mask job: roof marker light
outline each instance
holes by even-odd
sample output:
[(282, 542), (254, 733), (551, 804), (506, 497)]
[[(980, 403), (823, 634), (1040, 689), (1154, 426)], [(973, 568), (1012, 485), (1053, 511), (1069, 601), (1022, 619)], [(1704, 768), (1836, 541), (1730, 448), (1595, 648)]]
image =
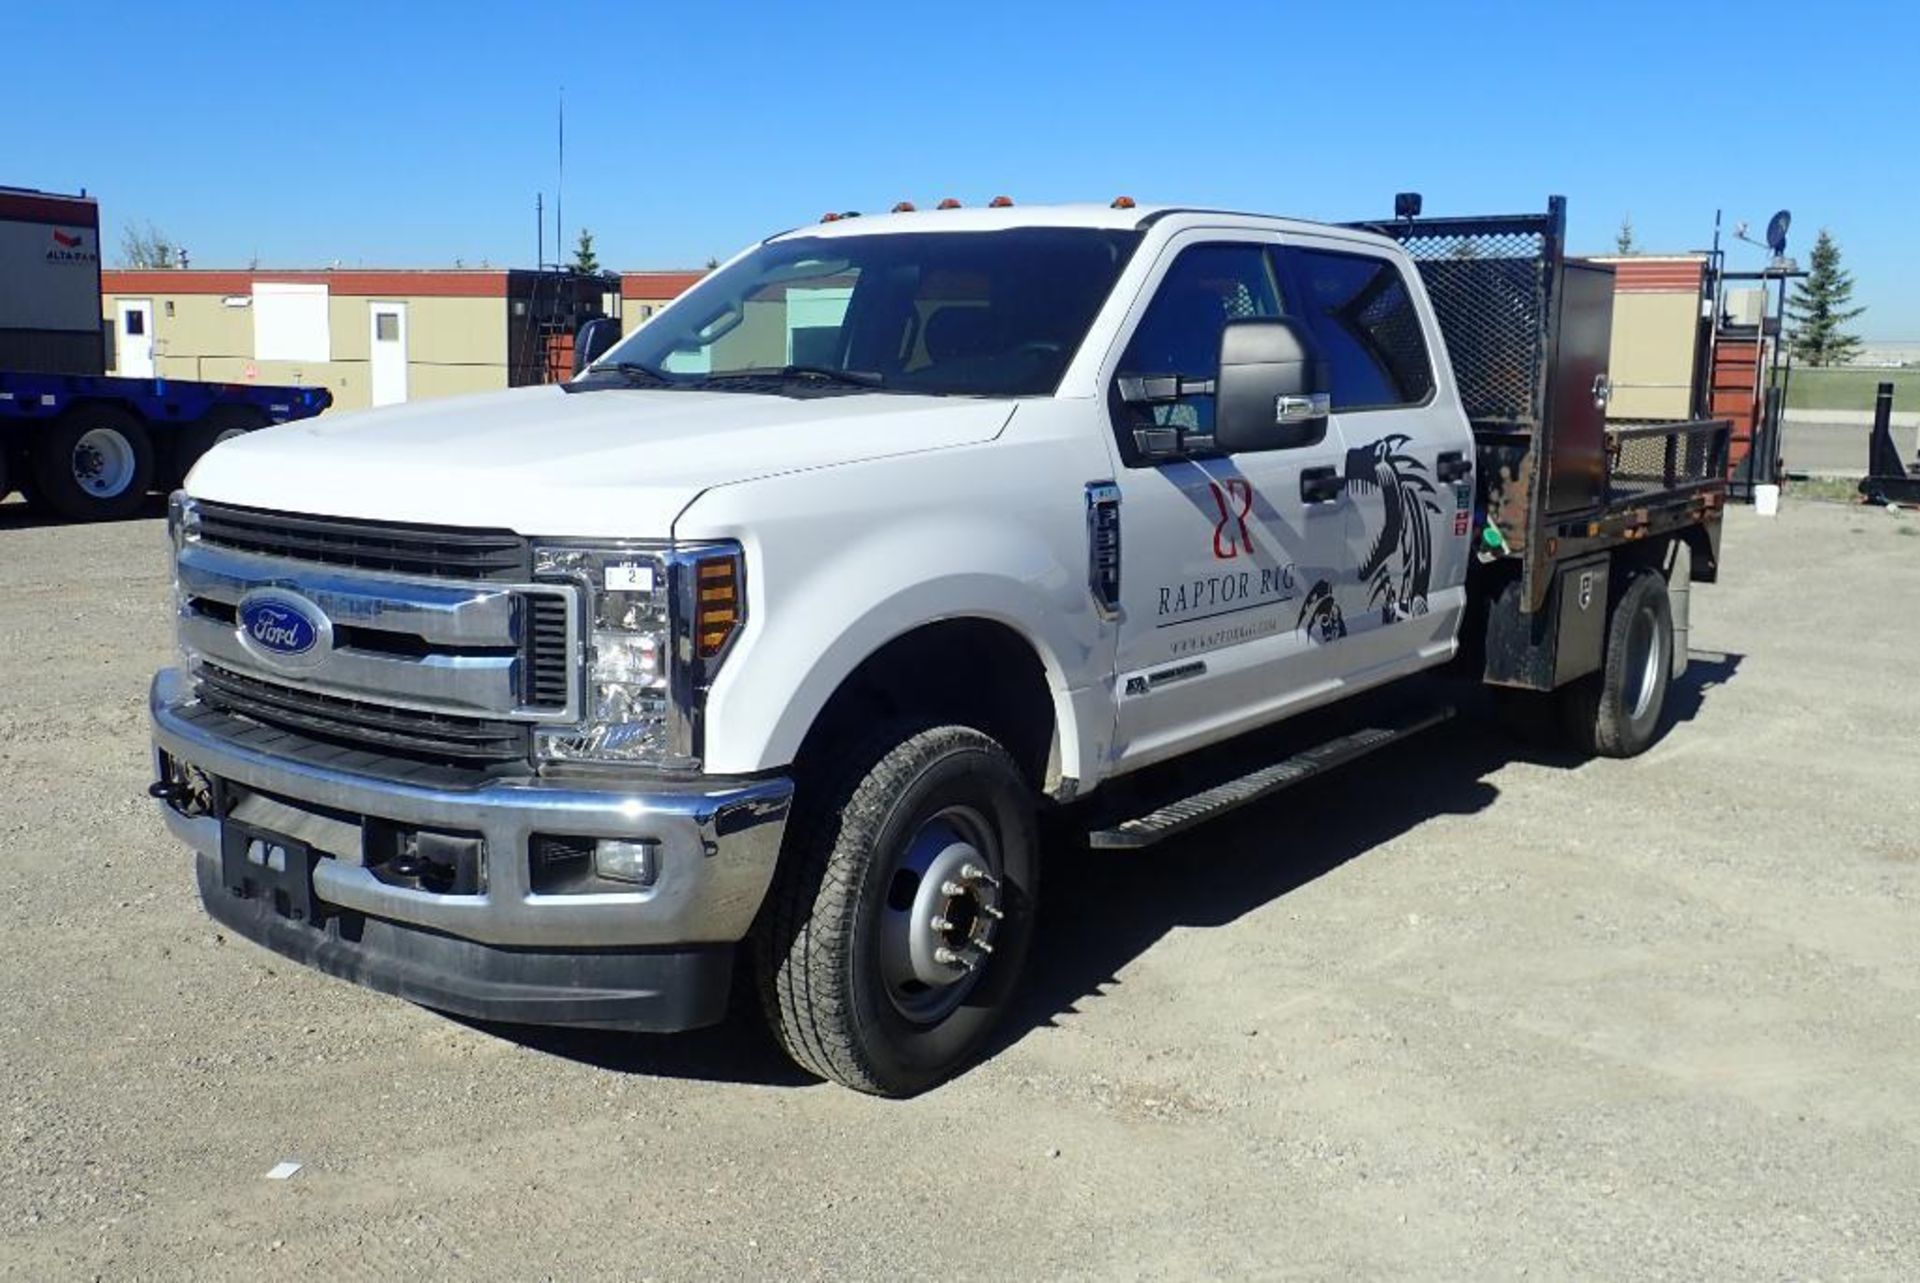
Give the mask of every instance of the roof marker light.
[(940, 210), (947, 210), (962, 208), (962, 203), (956, 198), (949, 197), (941, 200), (936, 207)]
[(902, 200), (893, 206), (891, 212), (895, 213), (916, 212), (916, 206), (910, 201)]
[(989, 208), (1005, 208), (1012, 207), (1014, 203), (1012, 199), (1004, 195), (993, 197), (989, 204)]
[(834, 212), (827, 212), (820, 217), (820, 223), (828, 223), (837, 221), (843, 216)]
[(1133, 197), (1122, 195), (1114, 198), (1111, 204), (1111, 208), (1123, 210), (1136, 208), (1136, 203)]

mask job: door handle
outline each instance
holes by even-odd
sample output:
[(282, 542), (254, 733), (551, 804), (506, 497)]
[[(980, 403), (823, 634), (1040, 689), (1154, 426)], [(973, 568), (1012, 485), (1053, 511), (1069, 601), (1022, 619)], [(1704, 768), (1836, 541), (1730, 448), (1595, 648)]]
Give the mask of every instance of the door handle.
[(1438, 457), (1436, 467), (1436, 477), (1443, 482), (1453, 481), (1468, 475), (1472, 470), (1471, 465), (1462, 452), (1458, 451), (1442, 452)]
[(1300, 479), (1300, 490), (1302, 501), (1310, 504), (1329, 502), (1337, 500), (1346, 487), (1346, 480), (1331, 466), (1303, 468)]

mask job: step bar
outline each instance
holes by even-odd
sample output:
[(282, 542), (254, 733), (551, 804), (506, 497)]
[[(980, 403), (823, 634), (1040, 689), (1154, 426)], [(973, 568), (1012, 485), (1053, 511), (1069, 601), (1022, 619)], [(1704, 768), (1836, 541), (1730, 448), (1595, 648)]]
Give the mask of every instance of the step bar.
[(1089, 835), (1089, 845), (1095, 850), (1135, 850), (1145, 848), (1245, 806), (1265, 799), (1289, 787), (1401, 741), (1450, 719), (1456, 711), (1450, 706), (1442, 706), (1389, 725), (1368, 727), (1328, 740), (1241, 777), (1227, 781)]

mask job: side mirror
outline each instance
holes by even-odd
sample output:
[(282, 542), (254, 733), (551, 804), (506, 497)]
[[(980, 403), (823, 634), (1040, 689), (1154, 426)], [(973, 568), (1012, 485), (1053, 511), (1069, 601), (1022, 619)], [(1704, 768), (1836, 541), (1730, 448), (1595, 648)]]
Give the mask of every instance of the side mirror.
[(612, 318), (601, 316), (586, 321), (576, 334), (573, 353), (573, 374), (577, 376), (614, 346), (621, 337), (619, 322)]
[(1329, 411), (1329, 380), (1325, 364), (1304, 322), (1291, 318), (1255, 318), (1227, 322), (1222, 331), (1220, 358), (1216, 387), (1214, 435), (1218, 449), (1227, 453), (1280, 449), (1315, 444), (1325, 436)]

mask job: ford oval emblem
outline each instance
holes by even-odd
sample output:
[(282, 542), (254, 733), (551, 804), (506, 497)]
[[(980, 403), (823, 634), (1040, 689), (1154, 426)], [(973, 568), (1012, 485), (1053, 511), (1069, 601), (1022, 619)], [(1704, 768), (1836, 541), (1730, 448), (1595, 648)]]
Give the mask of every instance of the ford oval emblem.
[(243, 596), (237, 607), (237, 631), (242, 645), (252, 654), (275, 667), (294, 669), (309, 668), (324, 660), (332, 642), (331, 622), (319, 607), (298, 594), (281, 589), (256, 589)]

